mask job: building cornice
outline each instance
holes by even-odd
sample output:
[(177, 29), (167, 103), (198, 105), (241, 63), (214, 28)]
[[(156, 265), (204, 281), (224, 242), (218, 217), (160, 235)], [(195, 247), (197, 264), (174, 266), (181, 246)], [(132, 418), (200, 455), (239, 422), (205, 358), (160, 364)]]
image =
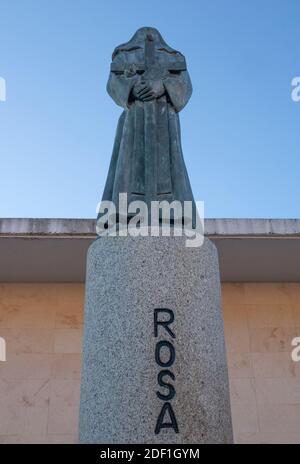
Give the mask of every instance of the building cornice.
[[(6, 218), (0, 220), (0, 282), (83, 282), (85, 277), (85, 263), (87, 250), (89, 246), (96, 237), (95, 228), (95, 219), (54, 219)], [(246, 282), (300, 282), (300, 219), (205, 219), (205, 233), (216, 245), (219, 253), (220, 269), (222, 281)]]

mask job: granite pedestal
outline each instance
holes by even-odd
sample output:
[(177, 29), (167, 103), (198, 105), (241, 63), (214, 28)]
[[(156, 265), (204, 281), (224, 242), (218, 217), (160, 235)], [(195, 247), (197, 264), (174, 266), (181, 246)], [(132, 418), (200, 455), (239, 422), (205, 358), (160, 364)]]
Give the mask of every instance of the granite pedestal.
[(80, 443), (176, 443), (180, 444), (203, 443), (232, 443), (232, 432), (227, 369), (222, 315), (220, 301), (220, 283), (217, 251), (212, 242), (206, 239), (200, 248), (186, 248), (186, 237), (99, 237), (91, 246), (88, 253), (87, 266), (83, 361), (80, 412)]

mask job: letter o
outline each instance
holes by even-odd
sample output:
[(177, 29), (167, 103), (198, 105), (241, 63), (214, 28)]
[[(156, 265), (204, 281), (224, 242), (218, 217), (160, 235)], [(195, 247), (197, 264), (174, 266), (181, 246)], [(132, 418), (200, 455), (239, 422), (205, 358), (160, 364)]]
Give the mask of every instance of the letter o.
[[(162, 367), (168, 367), (172, 366), (175, 360), (175, 349), (173, 345), (168, 341), (162, 340), (164, 341), (160, 341), (156, 344), (155, 353), (155, 359), (157, 364)], [(160, 357), (161, 349), (161, 348), (166, 347), (169, 349), (169, 357), (168, 361), (165, 362), (161, 360), (161, 355)]]

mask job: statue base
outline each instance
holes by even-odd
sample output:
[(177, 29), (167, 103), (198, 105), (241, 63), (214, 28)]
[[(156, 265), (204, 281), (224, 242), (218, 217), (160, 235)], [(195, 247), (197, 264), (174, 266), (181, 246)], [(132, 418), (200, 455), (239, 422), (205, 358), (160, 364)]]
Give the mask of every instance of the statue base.
[(188, 249), (185, 245), (186, 237), (100, 237), (91, 246), (88, 253), (87, 264), (84, 340), (80, 412), (80, 443), (127, 443), (176, 444), (233, 443), (227, 369), (223, 324), (220, 301), (220, 283), (217, 251), (212, 242), (206, 239), (201, 247)]

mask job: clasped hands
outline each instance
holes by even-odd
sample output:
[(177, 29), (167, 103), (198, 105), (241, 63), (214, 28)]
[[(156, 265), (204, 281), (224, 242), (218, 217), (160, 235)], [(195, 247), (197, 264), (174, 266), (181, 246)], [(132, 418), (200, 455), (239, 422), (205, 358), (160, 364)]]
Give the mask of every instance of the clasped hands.
[(133, 88), (132, 93), (135, 99), (145, 102), (153, 100), (158, 98), (164, 94), (165, 92), (164, 86), (161, 80), (141, 80), (135, 84)]

